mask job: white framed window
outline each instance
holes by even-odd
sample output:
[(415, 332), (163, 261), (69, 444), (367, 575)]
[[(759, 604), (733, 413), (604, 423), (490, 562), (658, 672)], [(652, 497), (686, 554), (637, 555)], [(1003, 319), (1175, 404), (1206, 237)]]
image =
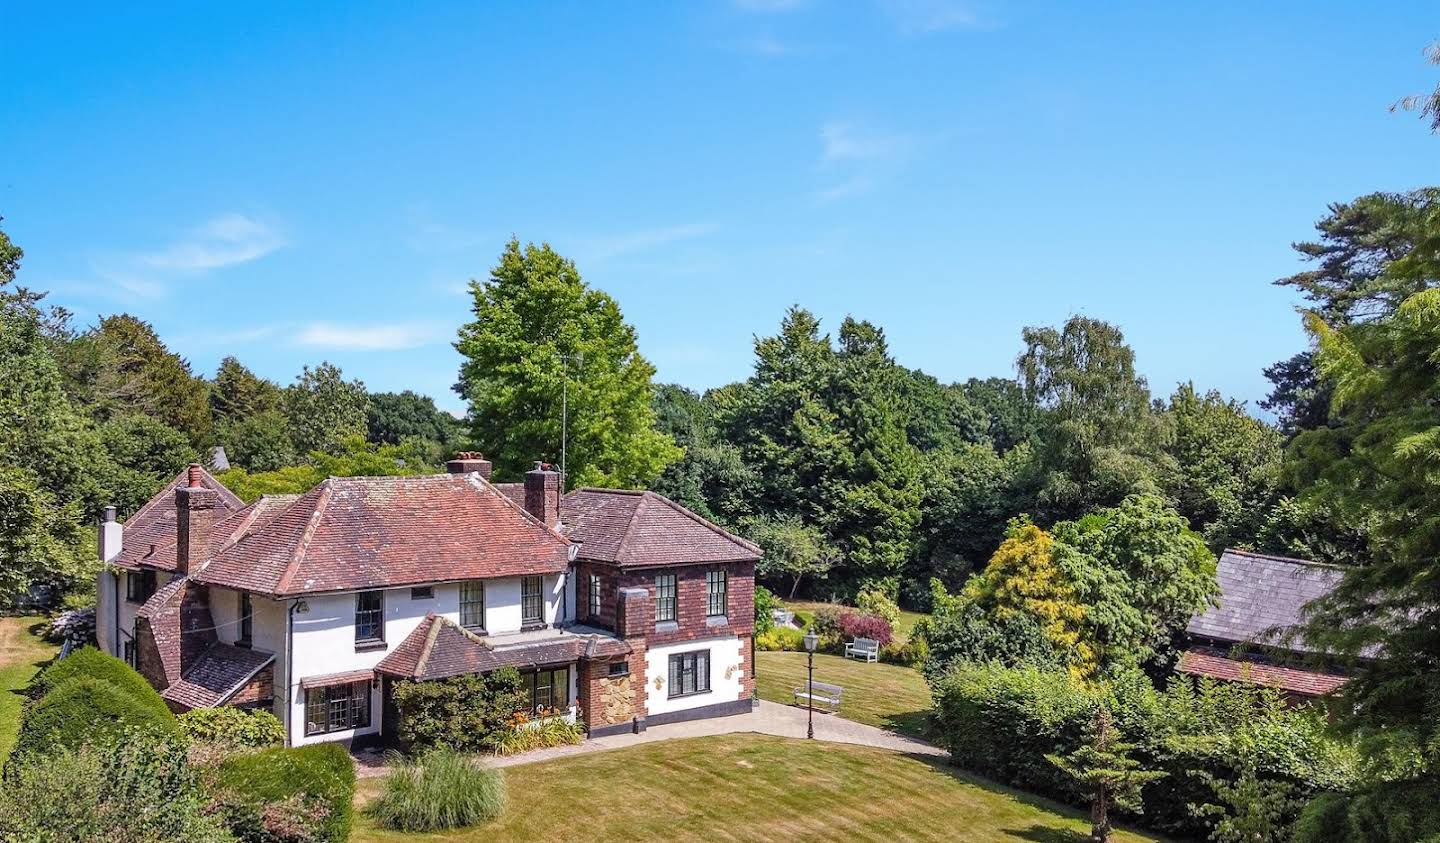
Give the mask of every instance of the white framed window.
[(543, 578), (539, 576), (522, 577), (521, 607), (522, 611), (522, 624), (533, 624), (543, 622)]
[(306, 690), (306, 724), (305, 731), (306, 735), (322, 734), (350, 729), (367, 728), (370, 724), (370, 682), (363, 681)]
[(723, 570), (706, 572), (707, 600), (707, 616), (712, 617), (727, 615), (727, 604), (728, 582), (727, 572)]
[(656, 579), (655, 618), (657, 622), (675, 621), (677, 616), (677, 585), (675, 573), (657, 574)]
[(468, 581), (460, 584), (460, 620), (462, 626), (473, 631), (485, 631), (485, 590), (483, 581)]
[(710, 662), (708, 649), (674, 654), (669, 657), (669, 681), (668, 698), (675, 698), (705, 693), (710, 691)]

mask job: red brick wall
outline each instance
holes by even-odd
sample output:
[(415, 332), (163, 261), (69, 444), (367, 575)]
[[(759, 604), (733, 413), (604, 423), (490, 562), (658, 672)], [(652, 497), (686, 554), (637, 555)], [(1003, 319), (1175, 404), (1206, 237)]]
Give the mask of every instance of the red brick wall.
[(228, 701), (228, 705), (238, 706), (253, 703), (267, 702), (274, 699), (274, 663), (264, 668), (244, 686)]
[[(653, 605), (656, 574), (673, 572), (677, 579), (677, 609), (675, 627), (652, 631), (645, 637), (651, 646), (727, 635), (750, 636), (754, 629), (754, 562), (700, 564), (619, 572), (616, 588), (643, 587), (650, 592)], [(707, 617), (706, 571), (722, 569), (728, 572), (727, 597), (727, 613), (724, 624)]]
[(136, 654), (136, 669), (158, 690), (163, 690), (168, 687), (168, 681), (161, 656), (148, 618), (138, 618), (136, 624), (135, 650)]

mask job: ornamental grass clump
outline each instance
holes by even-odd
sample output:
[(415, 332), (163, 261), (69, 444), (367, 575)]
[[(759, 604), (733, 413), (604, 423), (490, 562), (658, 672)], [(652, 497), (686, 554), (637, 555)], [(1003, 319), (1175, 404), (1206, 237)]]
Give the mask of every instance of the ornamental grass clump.
[(386, 828), (409, 832), (427, 832), (478, 825), (501, 816), (505, 803), (505, 785), (500, 771), (484, 766), (473, 758), (447, 749), (435, 749), (413, 760), (395, 759), (394, 771), (386, 778), (384, 791), (366, 807), (366, 812), (379, 824)]

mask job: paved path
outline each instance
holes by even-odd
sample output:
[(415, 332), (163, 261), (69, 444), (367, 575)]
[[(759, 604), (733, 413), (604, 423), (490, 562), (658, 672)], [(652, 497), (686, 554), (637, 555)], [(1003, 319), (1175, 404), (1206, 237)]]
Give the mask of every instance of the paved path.
[[(657, 741), (747, 732), (803, 739), (806, 735), (806, 711), (802, 709), (763, 700), (751, 713), (650, 727), (641, 734), (621, 734), (586, 740), (577, 745), (536, 750), (522, 755), (486, 759), (492, 766), (503, 767), (620, 748)], [(814, 718), (816, 740), (867, 746), (914, 754), (942, 757), (948, 754), (944, 750), (927, 742), (817, 711)], [(360, 756), (358, 774), (363, 777), (384, 775), (384, 768), (377, 758)]]

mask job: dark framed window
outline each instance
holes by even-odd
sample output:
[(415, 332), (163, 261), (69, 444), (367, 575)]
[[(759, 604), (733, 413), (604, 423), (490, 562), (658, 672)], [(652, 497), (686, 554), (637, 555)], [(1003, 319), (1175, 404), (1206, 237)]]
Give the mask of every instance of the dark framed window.
[(721, 570), (717, 571), (707, 571), (706, 576), (707, 598), (707, 617), (723, 616), (727, 614), (727, 599), (728, 579), (726, 571)]
[(684, 653), (674, 654), (669, 657), (669, 698), (674, 698), (710, 692), (710, 662), (708, 649)]
[(139, 667), (136, 663), (136, 643), (132, 640), (128, 640), (123, 643), (122, 652), (124, 662), (132, 667)]
[(629, 675), (629, 668), (628, 661), (622, 660), (609, 663), (607, 676), (612, 677), (620, 677)]
[(485, 591), (483, 581), (467, 581), (460, 584), (460, 617), (461, 625), (468, 629), (479, 631), (485, 630)]
[(434, 590), (433, 586), (417, 586), (410, 589), (410, 600), (417, 600), (433, 599), (434, 595)]
[(658, 574), (656, 578), (655, 617), (657, 622), (674, 621), (677, 616), (677, 584), (675, 574)]
[(588, 610), (590, 618), (599, 618), (601, 614), (601, 582), (599, 574), (591, 574), (589, 577), (588, 588)]
[(379, 644), (384, 642), (383, 604), (383, 591), (376, 590), (356, 593), (355, 640), (357, 645)]
[(521, 673), (522, 688), (528, 695), (531, 714), (540, 714), (553, 709), (565, 710), (570, 706), (569, 683), (569, 667), (561, 667)]
[(240, 592), (238, 596), (239, 631), (236, 644), (242, 646), (250, 646), (252, 642), (253, 630), (253, 606), (250, 592)]
[(543, 580), (542, 576), (528, 576), (522, 578), (521, 600), (522, 618), (522, 624), (531, 624), (543, 622), (543, 610), (544, 604), (542, 592)]
[(370, 724), (370, 682), (363, 681), (307, 690), (305, 701), (306, 718), (305, 735), (313, 735), (352, 729), (367, 728)]
[(126, 577), (127, 601), (134, 603), (144, 603), (156, 592), (156, 576), (153, 570), (143, 570), (138, 572), (129, 572)]

